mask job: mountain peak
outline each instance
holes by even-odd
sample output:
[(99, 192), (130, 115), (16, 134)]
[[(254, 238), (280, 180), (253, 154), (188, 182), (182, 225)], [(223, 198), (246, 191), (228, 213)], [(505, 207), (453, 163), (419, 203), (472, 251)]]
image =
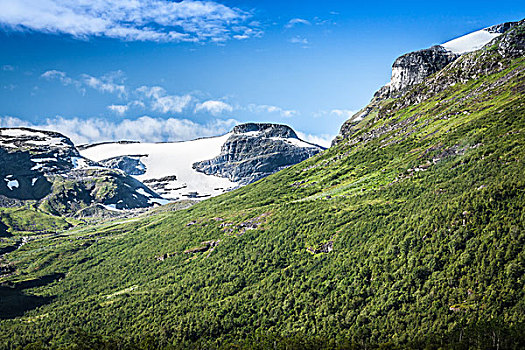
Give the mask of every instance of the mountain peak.
[(242, 134), (259, 135), (267, 137), (295, 138), (298, 138), (297, 134), (287, 125), (270, 123), (246, 123), (235, 126), (232, 130), (233, 134)]

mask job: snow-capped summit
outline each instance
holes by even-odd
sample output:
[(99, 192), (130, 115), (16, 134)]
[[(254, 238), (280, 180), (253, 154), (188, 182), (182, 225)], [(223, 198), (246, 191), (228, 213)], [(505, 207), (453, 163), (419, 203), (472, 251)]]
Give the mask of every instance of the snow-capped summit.
[(82, 156), (71, 140), (60, 133), (26, 128), (0, 128), (0, 198), (23, 201), (28, 200), (39, 201), (39, 206), (45, 210), (54, 214), (62, 214), (73, 215), (93, 205), (100, 205), (115, 209), (128, 209), (149, 207), (164, 202), (159, 196), (145, 185), (121, 171), (106, 168)]
[(134, 176), (164, 197), (169, 199), (200, 198), (215, 196), (273, 173), (283, 168), (297, 163), (321, 151), (324, 148), (300, 140), (292, 129), (284, 125), (252, 123), (236, 126), (230, 133), (220, 136), (181, 142), (153, 143), (107, 143), (90, 145), (81, 147), (81, 154), (85, 157), (103, 164), (108, 164), (106, 160), (111, 159), (113, 164), (120, 163), (136, 172)]
[(520, 22), (508, 22), (479, 30), (474, 32), (449, 41), (443, 44), (405, 54), (397, 58), (392, 65), (392, 73), (390, 82), (388, 83), (376, 93), (376, 97), (382, 99), (391, 97), (404, 92), (407, 88), (420, 83), (427, 77), (439, 71), (462, 55), (482, 48), (496, 38), (504, 33), (511, 28)]

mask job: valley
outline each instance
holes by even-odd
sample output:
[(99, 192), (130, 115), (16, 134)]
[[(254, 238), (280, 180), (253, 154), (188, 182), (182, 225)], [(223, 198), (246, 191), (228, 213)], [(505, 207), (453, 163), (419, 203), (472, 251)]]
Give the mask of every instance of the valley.
[[(325, 150), (298, 139), (291, 128), (254, 124), (235, 127), (231, 134), (213, 138), (178, 144), (111, 143), (80, 147), (79, 156), (94, 162), (125, 156), (141, 161), (131, 168), (146, 171), (133, 178), (120, 169), (83, 170), (82, 176), (112, 177), (105, 172), (118, 172), (117, 186), (151, 191), (149, 198), (191, 198), (190, 193), (210, 197), (201, 201), (176, 202), (147, 209), (131, 217), (82, 219), (45, 210), (34, 191), (30, 193), (34, 202), (24, 202), (28, 215), (40, 215), (52, 232), (34, 232), (22, 247), (2, 254), (1, 298), (0, 347), (4, 348), (209, 349), (366, 349), (382, 348), (469, 349), (518, 349), (524, 346), (525, 210), (525, 21), (502, 25), (501, 32), (477, 35), (467, 46), (465, 40), (401, 56), (393, 65), (392, 81), (376, 93), (369, 104), (344, 123), (332, 146)], [(23, 209), (2, 209), (2, 221), (8, 229), (1, 242), (7, 247), (25, 236), (26, 227), (5, 221), (3, 212)], [(9, 189), (11, 171), (7, 171), (2, 195), (25, 188)], [(119, 204), (102, 200), (101, 205)], [(241, 183), (245, 186), (226, 192)]]

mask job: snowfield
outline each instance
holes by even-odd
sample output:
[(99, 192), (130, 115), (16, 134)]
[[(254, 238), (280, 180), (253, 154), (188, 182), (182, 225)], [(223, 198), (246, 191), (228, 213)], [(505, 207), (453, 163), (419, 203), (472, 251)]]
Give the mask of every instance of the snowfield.
[[(119, 156), (130, 156), (145, 155), (140, 157), (141, 162), (147, 167), (144, 175), (133, 176), (140, 181), (156, 179), (175, 175), (177, 180), (166, 182), (150, 182), (145, 184), (167, 199), (201, 198), (219, 195), (234, 188), (238, 187), (238, 184), (225, 178), (203, 174), (193, 169), (192, 165), (196, 162), (211, 159), (220, 155), (222, 146), (231, 135), (231, 133), (218, 137), (206, 138), (182, 142), (158, 143), (131, 143), (127, 144), (111, 143), (94, 145), (80, 151), (82, 156), (94, 161), (98, 161)], [(156, 184), (165, 183), (166, 187), (162, 190), (154, 188)]]
[(492, 33), (486, 30), (487, 29), (484, 29), (468, 34), (447, 42), (441, 45), (441, 46), (450, 51), (457, 54), (462, 54), (470, 52), (477, 50), (481, 48), (487, 44), (492, 40), (502, 34), (500, 33)]

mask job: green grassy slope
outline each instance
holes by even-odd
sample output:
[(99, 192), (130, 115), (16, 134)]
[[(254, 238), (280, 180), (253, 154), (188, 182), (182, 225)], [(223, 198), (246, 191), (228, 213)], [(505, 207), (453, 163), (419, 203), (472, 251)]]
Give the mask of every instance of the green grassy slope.
[[(318, 348), (322, 346), (380, 344), (439, 347), (444, 346), (519, 348), (522, 344), (525, 303), (524, 275), (525, 271), (525, 146), (525, 61), (523, 57), (502, 57), (496, 47), (467, 55), (403, 97), (385, 102), (356, 126), (347, 139), (319, 155), (258, 182), (178, 212), (167, 212), (137, 220), (69, 231), (58, 237), (34, 240), (6, 257), (18, 270), (4, 279), (25, 293), (54, 299), (17, 317), (0, 320), (0, 347), (8, 348), (39, 341), (52, 345), (94, 341), (74, 333), (75, 329), (113, 339), (120, 344), (218, 347), (232, 345), (263, 348), (269, 344)], [(62, 280), (54, 279), (31, 288), (21, 289), (22, 280), (64, 273)], [(474, 78), (457, 70), (464, 66), (490, 67)], [(424, 96), (423, 100), (414, 102), (415, 96)]]

